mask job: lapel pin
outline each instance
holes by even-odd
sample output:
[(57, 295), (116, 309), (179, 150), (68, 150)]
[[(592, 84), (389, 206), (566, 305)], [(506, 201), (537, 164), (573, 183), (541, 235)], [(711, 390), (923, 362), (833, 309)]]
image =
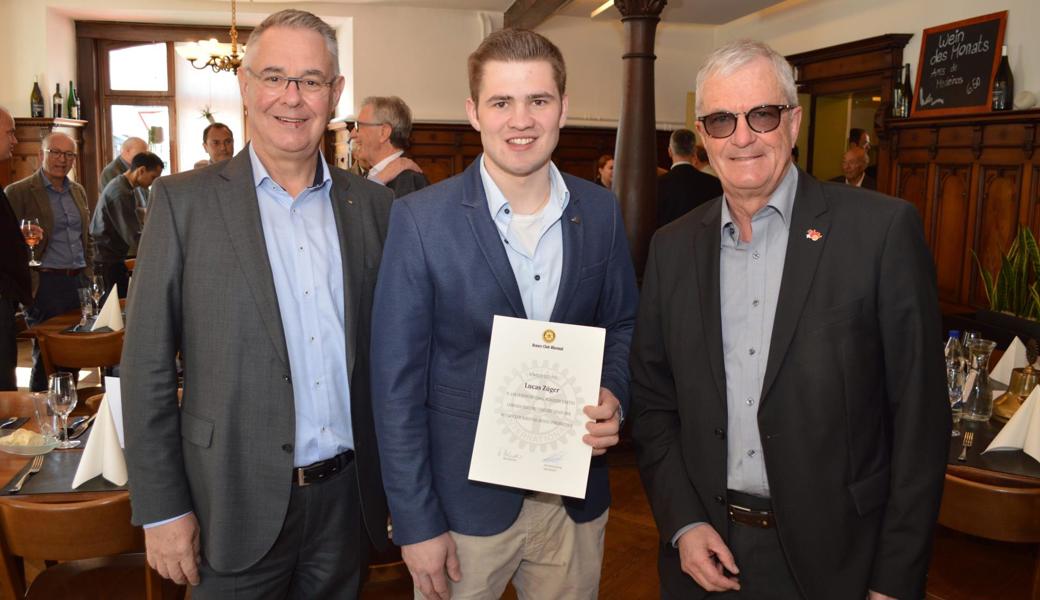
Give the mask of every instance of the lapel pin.
[(581, 223), (581, 221), (580, 217), (576, 216), (572, 217), (571, 216), (570, 220), (572, 223), (579, 224)]
[(352, 205), (353, 204), (353, 200), (348, 198), (347, 201), (347, 203)]
[(823, 237), (822, 233), (814, 229), (809, 229), (806, 233), (806, 238), (811, 240), (811, 241), (815, 242), (819, 240)]

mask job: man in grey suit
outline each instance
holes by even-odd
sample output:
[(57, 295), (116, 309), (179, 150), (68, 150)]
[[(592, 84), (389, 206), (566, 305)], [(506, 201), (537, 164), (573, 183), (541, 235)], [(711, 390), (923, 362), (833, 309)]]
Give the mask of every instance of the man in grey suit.
[[(134, 523), (144, 525), (148, 561), (164, 577), (194, 585), (193, 598), (356, 598), (371, 541), (379, 550), (386, 545), (386, 512), (372, 422), (368, 354), (372, 295), (393, 196), (387, 189), (327, 165), (320, 151), (325, 127), (343, 89), (334, 29), (311, 13), (287, 9), (269, 16), (253, 31), (238, 79), (253, 140), (242, 153), (220, 164), (160, 179), (155, 182), (148, 222), (140, 244), (122, 362), (127, 454)], [(176, 355), (183, 361), (184, 396), (178, 403)]]

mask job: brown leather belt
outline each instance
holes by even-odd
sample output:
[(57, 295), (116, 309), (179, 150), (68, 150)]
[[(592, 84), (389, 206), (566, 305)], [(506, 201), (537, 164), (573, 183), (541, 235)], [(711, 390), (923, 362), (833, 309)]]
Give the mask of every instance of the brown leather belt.
[(727, 511), (730, 522), (763, 529), (775, 528), (775, 521), (773, 512), (767, 498), (762, 498), (731, 490), (727, 490)]
[(83, 268), (71, 269), (41, 268), (36, 269), (40, 272), (49, 273), (54, 273), (67, 276), (78, 276), (84, 270)]
[(294, 484), (302, 487), (323, 481), (329, 478), (336, 473), (344, 469), (352, 463), (354, 459), (354, 450), (348, 450), (332, 458), (317, 462), (307, 466), (294, 468), (292, 480)]

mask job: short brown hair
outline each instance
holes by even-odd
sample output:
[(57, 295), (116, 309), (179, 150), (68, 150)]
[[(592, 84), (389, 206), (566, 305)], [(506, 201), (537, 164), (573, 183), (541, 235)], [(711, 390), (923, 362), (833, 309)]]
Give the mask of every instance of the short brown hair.
[(508, 28), (491, 33), (468, 58), (468, 70), (471, 98), (475, 103), (479, 98), (479, 92), (482, 81), (484, 65), (490, 61), (513, 62), (544, 61), (549, 63), (553, 71), (553, 76), (561, 98), (565, 92), (566, 80), (566, 69), (563, 57), (558, 47), (542, 35), (529, 30)]

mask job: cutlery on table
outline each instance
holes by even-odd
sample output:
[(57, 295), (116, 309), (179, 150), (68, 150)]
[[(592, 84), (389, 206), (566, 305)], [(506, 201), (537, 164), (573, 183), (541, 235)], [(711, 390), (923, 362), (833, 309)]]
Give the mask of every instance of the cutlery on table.
[(968, 431), (964, 433), (962, 444), (962, 450), (960, 454), (957, 459), (960, 462), (966, 462), (967, 458), (967, 453), (968, 449), (972, 446), (973, 442), (974, 432)]
[(87, 431), (97, 415), (96, 413), (79, 422), (75, 427), (71, 427), (68, 429), (69, 435), (69, 439), (77, 439)]
[(19, 492), (27, 479), (32, 475), (37, 473), (41, 470), (44, 460), (44, 455), (38, 455), (32, 461), (30, 469), (24, 473), (18, 481), (11, 489), (12, 494)]

